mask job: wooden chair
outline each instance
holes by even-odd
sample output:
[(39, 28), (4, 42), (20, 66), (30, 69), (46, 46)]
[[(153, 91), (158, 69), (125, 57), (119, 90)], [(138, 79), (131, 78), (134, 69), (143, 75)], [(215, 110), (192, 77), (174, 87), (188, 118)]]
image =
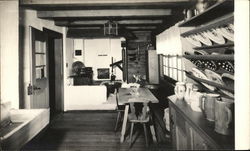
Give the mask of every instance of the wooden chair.
[[(132, 145), (132, 138), (134, 125), (135, 123), (139, 123), (143, 125), (145, 137), (146, 143), (146, 147), (148, 147), (148, 140), (146, 124), (149, 122), (150, 118), (148, 104), (148, 102), (145, 102), (137, 101), (133, 99), (131, 99), (130, 101), (129, 99), (130, 111), (131, 111), (128, 116), (128, 119), (131, 124), (130, 135), (130, 148)], [(140, 111), (139, 108), (134, 105), (139, 104), (143, 105), (142, 106), (142, 108)]]
[(117, 88), (115, 93), (116, 95), (116, 103), (117, 107), (116, 105), (117, 117), (114, 131), (116, 132), (118, 127), (118, 125), (120, 121), (121, 120), (122, 120), (125, 109), (125, 105), (119, 105), (118, 100), (118, 95), (119, 91), (118, 93), (119, 88)]

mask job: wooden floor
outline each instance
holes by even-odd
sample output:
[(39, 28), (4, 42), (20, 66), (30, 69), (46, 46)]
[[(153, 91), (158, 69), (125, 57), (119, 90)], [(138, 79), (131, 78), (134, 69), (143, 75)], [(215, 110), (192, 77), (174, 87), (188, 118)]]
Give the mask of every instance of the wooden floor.
[(114, 133), (114, 128), (116, 116), (116, 112), (98, 111), (75, 111), (73, 112), (67, 112), (58, 116), (43, 133), (40, 134), (23, 147), (21, 150), (70, 150), (93, 151), (99, 151), (97, 150), (106, 151), (116, 151), (123, 150), (140, 151), (151, 150), (162, 151), (171, 149), (170, 145), (166, 143), (162, 144), (153, 144), (150, 139), (150, 145), (147, 149), (145, 146), (145, 141), (143, 133), (142, 128), (138, 125), (134, 135), (134, 143), (130, 150), (128, 142), (129, 138), (128, 134), (124, 143), (120, 143), (120, 128), (118, 132)]

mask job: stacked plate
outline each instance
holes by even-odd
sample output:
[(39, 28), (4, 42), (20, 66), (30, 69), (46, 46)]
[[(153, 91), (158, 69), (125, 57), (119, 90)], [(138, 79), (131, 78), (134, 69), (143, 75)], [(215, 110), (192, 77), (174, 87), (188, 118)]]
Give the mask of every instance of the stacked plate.
[(224, 27), (217, 28), (217, 32), (227, 39), (231, 41), (234, 41), (234, 25), (232, 24), (230, 24)]
[[(215, 62), (211, 60), (198, 60), (194, 61), (194, 64), (199, 68), (206, 68), (210, 69), (214, 71), (217, 70), (218, 67), (217, 66)], [(206, 51), (202, 50), (195, 50), (194, 53), (196, 55), (208, 55), (208, 53)]]
[(202, 45), (200, 41), (195, 38), (195, 36), (191, 35), (192, 36), (185, 37), (188, 42), (197, 47), (201, 47)]
[[(222, 77), (223, 85), (230, 88), (234, 88), (234, 76), (231, 74), (227, 73), (223, 73), (221, 77)], [(234, 96), (234, 94), (226, 90), (220, 89), (220, 91), (221, 91), (226, 95), (233, 98)]]
[(220, 75), (213, 71), (208, 69), (205, 69), (205, 74), (210, 81), (223, 85), (222, 77)]
[(194, 34), (194, 38), (195, 38), (199, 41), (205, 45), (210, 46), (212, 45), (212, 41), (210, 41), (210, 39), (206, 36), (202, 33), (204, 32), (200, 33), (199, 33), (195, 35)]
[[(203, 72), (196, 68), (192, 68), (192, 73), (195, 77), (200, 78), (205, 80), (209, 80), (209, 79)], [(215, 87), (202, 82), (203, 85), (212, 91), (214, 91), (216, 88)]]
[(213, 43), (221, 44), (225, 44), (226, 43), (226, 39), (232, 41), (234, 41), (234, 25), (231, 23), (227, 25), (226, 26), (214, 28), (209, 30), (203, 31), (199, 33), (194, 34), (187, 37), (185, 37), (191, 44), (195, 46), (200, 47), (203, 45), (201, 44), (209, 46), (213, 45)]
[(202, 50), (195, 50), (194, 53), (196, 55), (208, 55), (208, 53), (206, 51)]
[(212, 29), (210, 30), (209, 30), (205, 32), (203, 32), (203, 35), (207, 37), (214, 42), (218, 44), (225, 44), (225, 40), (221, 34), (220, 35), (216, 29)]
[(220, 69), (221, 67), (222, 70), (226, 70), (225, 71), (230, 73), (234, 73), (234, 66), (233, 62), (227, 61), (218, 61), (217, 63)]

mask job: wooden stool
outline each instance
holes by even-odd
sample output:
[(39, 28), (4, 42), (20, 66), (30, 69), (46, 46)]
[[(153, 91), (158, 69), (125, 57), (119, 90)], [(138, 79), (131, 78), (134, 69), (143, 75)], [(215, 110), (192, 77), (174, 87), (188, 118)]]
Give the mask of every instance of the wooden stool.
[(114, 131), (116, 132), (118, 127), (119, 122), (122, 118), (122, 116), (124, 113), (125, 109), (125, 105), (119, 105), (118, 102), (118, 90), (117, 88), (115, 93), (116, 95), (116, 101), (117, 107), (116, 105), (117, 117)]

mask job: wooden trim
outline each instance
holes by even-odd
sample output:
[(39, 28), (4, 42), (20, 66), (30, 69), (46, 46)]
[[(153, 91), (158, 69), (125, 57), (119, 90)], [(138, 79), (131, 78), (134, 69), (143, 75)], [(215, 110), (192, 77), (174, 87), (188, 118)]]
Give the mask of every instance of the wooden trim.
[(117, 17), (150, 17), (164, 16), (171, 15), (171, 9), (118, 9), (105, 9), (101, 10), (95, 10), (97, 11), (89, 10), (69, 10), (51, 11), (38, 11), (37, 13), (37, 17), (42, 18), (55, 18), (74, 17)]
[(191, 0), (153, 0), (155, 1), (149, 0), (20, 0), (20, 4), (23, 5), (83, 5), (87, 6), (92, 5), (97, 5), (97, 6), (114, 4), (115, 5), (119, 4), (120, 5), (142, 5), (160, 3), (158, 4), (169, 3), (188, 2)]
[(234, 61), (234, 55), (225, 55), (219, 54), (221, 55), (184, 55), (182, 56), (188, 59), (195, 59), (200, 60), (198, 59), (203, 60), (221, 60), (219, 61), (223, 60), (227, 60)]
[[(55, 21), (55, 25), (60, 26), (81, 26), (96, 25), (100, 25), (104, 26), (102, 25), (108, 21), (109, 20), (83, 20), (85, 21), (81, 20), (77, 20), (79, 21)], [(148, 25), (151, 24), (149, 25), (157, 24), (155, 25), (163, 23), (163, 21), (158, 19), (159, 20), (154, 19), (156, 20), (151, 19), (153, 20), (147, 19), (143, 19), (145, 20), (124, 20), (118, 21), (116, 22), (120, 25)]]

